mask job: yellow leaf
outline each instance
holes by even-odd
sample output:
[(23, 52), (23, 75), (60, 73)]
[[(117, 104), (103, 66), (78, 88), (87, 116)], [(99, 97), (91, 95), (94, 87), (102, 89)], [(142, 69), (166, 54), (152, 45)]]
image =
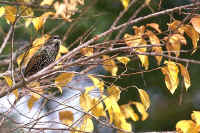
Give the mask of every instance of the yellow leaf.
[(0, 7), (0, 17), (2, 17), (5, 13), (5, 8), (4, 7)]
[(40, 4), (40, 6), (45, 6), (46, 5), (51, 6), (54, 0), (43, 0)]
[[(13, 83), (11, 77), (7, 76), (3, 76), (3, 77), (6, 81), (9, 87), (12, 87)], [(18, 94), (18, 89), (15, 89), (15, 90), (11, 92), (15, 95), (16, 99), (18, 99), (19, 93)]]
[(95, 87), (99, 88), (102, 93), (104, 90), (104, 82), (103, 81), (99, 81), (98, 79), (91, 75), (88, 75), (88, 76), (92, 81)]
[(182, 120), (178, 122), (177, 121), (176, 127), (176, 131), (179, 133), (198, 133), (198, 130), (194, 127), (196, 126), (194, 122), (191, 120)]
[(122, 57), (118, 57), (116, 58), (117, 60), (125, 65), (127, 65), (127, 63), (131, 60), (127, 57), (123, 56)]
[(22, 62), (24, 55), (24, 53), (20, 55), (17, 57), (17, 63), (20, 68), (20, 63)]
[(59, 51), (61, 54), (65, 54), (68, 53), (69, 50), (63, 45), (60, 45), (60, 47)]
[(123, 5), (126, 10), (128, 6), (130, 0), (121, 0), (121, 2)]
[[(128, 124), (125, 119), (125, 116), (121, 113), (119, 105), (115, 102), (113, 102), (111, 108), (112, 106), (111, 110), (111, 114), (109, 113), (109, 109), (108, 111), (109, 115), (109, 119), (112, 114), (113, 121), (116, 127), (117, 126), (118, 128), (122, 128), (123, 125), (124, 127), (123, 128), (127, 127), (126, 123), (127, 124)], [(127, 128), (126, 130), (128, 130)], [(116, 111), (117, 110), (119, 111)], [(111, 124), (111, 121), (110, 122)]]
[(102, 95), (103, 99), (104, 99), (103, 102), (105, 103), (106, 107), (105, 111), (106, 110), (109, 110), (112, 106), (112, 102), (110, 98), (108, 96)]
[(33, 48), (42, 46), (50, 37), (50, 35), (46, 34), (41, 37), (35, 39), (32, 44)]
[(66, 16), (67, 8), (66, 4), (62, 3), (59, 3), (58, 1), (54, 3), (54, 8), (56, 11), (55, 17), (58, 17), (60, 15), (65, 19), (67, 20), (68, 18), (67, 17), (69, 16)]
[(137, 46), (141, 44), (143, 39), (140, 37), (142, 36), (134, 35), (125, 34), (124, 36), (124, 40), (127, 45), (131, 47)]
[(200, 125), (200, 112), (198, 111), (193, 111), (193, 113), (191, 115), (192, 120), (193, 120), (198, 124), (196, 125)]
[(67, 125), (71, 125), (72, 124), (74, 119), (73, 114), (71, 111), (60, 111), (59, 114), (59, 119), (63, 124)]
[(92, 102), (93, 103), (92, 99), (88, 94), (84, 93), (82, 95), (81, 93), (80, 100), (80, 105), (83, 110), (87, 112), (90, 110), (91, 110), (91, 109), (93, 106)]
[(137, 89), (139, 93), (140, 97), (141, 100), (146, 110), (150, 107), (150, 99), (148, 94), (145, 90), (139, 89)]
[(120, 108), (126, 119), (130, 118), (134, 121), (138, 121), (139, 119), (138, 115), (136, 114), (129, 104), (124, 104), (126, 105), (121, 105)]
[[(19, 8), (19, 12), (22, 13), (21, 16), (25, 21), (25, 27), (28, 27), (31, 23), (34, 16), (34, 10), (33, 12), (32, 8), (27, 8), (27, 6), (21, 5)], [(28, 3), (28, 2), (17, 0), (19, 2)]]
[[(151, 44), (155, 44), (159, 45), (160, 43), (160, 41), (158, 37), (152, 32), (148, 30), (147, 29), (147, 34), (150, 40)], [(153, 45), (152, 50), (153, 51), (158, 54), (162, 54), (163, 52), (162, 53), (162, 48), (160, 46), (156, 46), (154, 47)], [(157, 63), (159, 66), (162, 59), (162, 56), (155, 56), (155, 57), (157, 61)]]
[(30, 82), (27, 86), (36, 92), (39, 93), (39, 94), (35, 94), (37, 93), (32, 92), (31, 91), (32, 95), (34, 95), (34, 97), (40, 98), (40, 95), (38, 95), (41, 94), (43, 94), (43, 90), (44, 89), (40, 88), (40, 82), (34, 81), (35, 82)]
[(80, 128), (81, 131), (86, 132), (93, 132), (94, 128), (93, 122), (92, 121), (90, 117), (86, 115), (85, 117), (84, 115), (84, 118)]
[(45, 12), (44, 14), (39, 17), (34, 18), (33, 17), (32, 22), (34, 26), (37, 31), (43, 26), (46, 21), (46, 20), (50, 15), (54, 15), (54, 13), (52, 12)]
[(68, 53), (68, 49), (63, 45), (60, 45), (60, 48), (57, 55), (56, 60), (60, 58), (62, 54), (64, 54)]
[(118, 87), (114, 85), (110, 86), (107, 90), (107, 91), (110, 97), (112, 97), (116, 102), (120, 99), (120, 95), (121, 91), (120, 91), (119, 87)]
[[(115, 117), (114, 121), (114, 125), (119, 128), (125, 130), (127, 132), (131, 132), (132, 130), (131, 124), (127, 122), (123, 114), (119, 113), (121, 114), (114, 114), (114, 119)], [(120, 131), (117, 133), (123, 133), (125, 132), (120, 132)]]
[(40, 96), (34, 95), (32, 95), (28, 101), (28, 104), (27, 102), (29, 110), (31, 110), (35, 102), (38, 101), (39, 97), (40, 99)]
[(112, 123), (114, 118), (115, 120), (116, 118), (115, 117), (121, 113), (120, 110), (120, 108), (118, 104), (115, 99), (108, 97), (104, 95), (102, 96), (104, 100), (103, 99), (104, 104), (105, 102), (106, 110), (108, 110), (109, 117), (110, 119), (110, 123)]
[[(131, 132), (132, 130), (131, 124), (126, 121), (124, 121), (122, 122), (120, 128), (121, 126), (121, 129), (125, 130), (127, 132)], [(125, 133), (123, 132), (117, 132), (120, 133)]]
[(187, 43), (185, 37), (180, 34), (174, 34), (172, 35), (171, 35), (169, 39), (169, 44), (168, 42), (166, 47), (168, 51), (174, 51), (174, 52), (177, 58), (180, 54), (181, 44), (182, 44), (186, 45)]
[[(119, 104), (113, 99), (110, 99), (112, 103), (111, 108), (112, 106), (113, 113), (116, 114), (120, 114), (121, 111), (120, 110)], [(116, 115), (116, 116), (117, 116), (118, 115)]]
[(91, 86), (89, 87), (85, 87), (85, 92), (86, 94), (95, 88), (95, 86)]
[(178, 74), (179, 70), (175, 62), (169, 61), (165, 61), (164, 64), (168, 64), (167, 65), (169, 72), (169, 76), (171, 81), (176, 81), (174, 82), (176, 83), (171, 85), (176, 86), (178, 85), (179, 78), (178, 80)]
[(133, 26), (133, 27), (135, 34), (135, 35), (140, 36), (141, 39), (143, 34), (144, 36), (145, 26), (143, 25), (138, 27), (137, 26)]
[(189, 73), (188, 71), (182, 64), (178, 63), (178, 64), (180, 67), (181, 74), (184, 80), (184, 82), (186, 90), (186, 92), (191, 85)]
[(32, 20), (32, 18), (26, 18), (25, 21), (25, 26), (26, 28), (31, 24)]
[(179, 82), (178, 75), (179, 70), (175, 62), (170, 61), (166, 61), (163, 63), (168, 65), (161, 68), (162, 73), (165, 75), (165, 82), (168, 89), (173, 95), (177, 87)]
[(12, 87), (13, 82), (12, 81), (11, 77), (7, 76), (3, 76), (3, 77), (6, 81), (9, 87)]
[(182, 28), (187, 35), (192, 39), (193, 49), (194, 49), (192, 53), (194, 53), (197, 49), (197, 44), (199, 40), (199, 34), (193, 27), (189, 25), (186, 25), (182, 27)]
[(34, 92), (30, 92), (31, 96), (29, 100), (28, 101), (28, 106), (29, 110), (31, 110), (35, 102), (39, 100), (40, 99), (42, 94), (44, 93), (42, 88), (40, 88), (40, 82), (32, 82), (28, 84), (28, 87), (32, 89), (33, 91), (34, 89)]
[(172, 22), (173, 23), (168, 24), (169, 29), (171, 30), (175, 30), (180, 26), (181, 22), (182, 21), (176, 20)]
[(25, 6), (20, 6), (20, 11), (23, 12), (23, 14), (22, 12), (23, 17), (33, 17), (34, 15), (34, 10), (33, 12), (32, 8), (28, 8)]
[(16, 14), (17, 10), (15, 6), (6, 6), (4, 7), (5, 9), (5, 17), (8, 23), (8, 24), (13, 23), (14, 23), (16, 16)]
[(18, 99), (19, 95), (18, 89), (15, 89), (15, 90), (11, 92), (15, 95), (16, 99)]
[(111, 124), (113, 121), (113, 115), (112, 104), (111, 106), (112, 102), (107, 96), (103, 96), (104, 100), (104, 101), (106, 108), (105, 110), (108, 111), (109, 117), (109, 123)]
[(93, 48), (87, 47), (86, 48), (82, 48), (80, 51), (82, 55), (87, 56), (92, 56), (93, 54)]
[(65, 73), (62, 73), (55, 78), (55, 84), (57, 88), (58, 88), (61, 93), (62, 93), (62, 87), (66, 86), (68, 82), (70, 82), (74, 76), (74, 73), (67, 72), (63, 72)]
[[(145, 69), (146, 71), (148, 69), (149, 65), (148, 56), (144, 55), (138, 55), (139, 58), (142, 64), (142, 65)], [(143, 51), (138, 51), (141, 52), (145, 52)]]
[(165, 83), (169, 91), (173, 94), (175, 91), (177, 87), (175, 87), (177, 86), (173, 87), (171, 82), (174, 82), (170, 80), (169, 72), (167, 67), (162, 67), (161, 70), (162, 72), (165, 76)]
[(162, 31), (160, 29), (158, 24), (156, 23), (150, 23), (145, 25), (148, 26), (156, 30), (157, 32), (162, 33)]
[(149, 115), (146, 111), (144, 105), (138, 102), (132, 102), (132, 105), (133, 103), (136, 107), (138, 111), (138, 113), (139, 111), (142, 116), (142, 121), (143, 121), (147, 119)]
[(104, 109), (104, 107), (101, 101), (100, 103), (99, 100), (96, 98), (95, 97), (92, 101), (93, 108), (92, 109), (92, 114), (96, 116), (97, 117), (103, 116), (106, 117), (106, 113)]
[(42, 27), (45, 22), (45, 20), (41, 17), (35, 17), (37, 18), (33, 18), (32, 21), (32, 22), (34, 26), (37, 31)]
[(195, 30), (199, 33), (200, 33), (200, 16), (197, 16), (193, 17), (190, 21), (192, 24)]
[[(19, 56), (17, 58), (17, 62), (18, 66), (20, 66), (20, 62), (21, 64), (23, 57), (24, 59), (23, 64), (26, 66), (28, 63), (30, 59), (42, 46), (48, 39), (50, 36), (46, 34), (41, 37), (36, 39), (35, 39), (33, 43), (32, 42), (32, 47), (29, 49), (30, 50), (25, 53), (27, 54), (23, 53)], [(25, 58), (24, 56), (25, 54)]]
[(160, 40), (159, 39), (152, 31), (147, 30), (146, 32), (150, 40), (151, 44), (155, 44), (159, 45), (160, 44)]
[(148, 5), (150, 5), (148, 4), (152, 1), (150, 0), (145, 0), (145, 4)]
[(117, 74), (118, 68), (116, 64), (115, 65), (115, 61), (108, 56), (107, 55), (103, 55), (103, 61), (104, 59), (103, 65), (104, 69), (112, 74), (112, 76), (116, 76)]
[(186, 45), (187, 43), (187, 42), (184, 36), (180, 34), (173, 34), (170, 38), (170, 39), (174, 40), (172, 39), (177, 40), (182, 44)]
[[(146, 42), (142, 37), (144, 33), (144, 29), (141, 25), (141, 27), (137, 28), (139, 27), (134, 27), (135, 31), (137, 35), (133, 35), (125, 34), (124, 36), (124, 40), (127, 45), (131, 47), (133, 47), (141, 45), (143, 46), (146, 45)], [(147, 71), (149, 65), (148, 56), (144, 55), (138, 55), (139, 58), (142, 64), (142, 66), (144, 66)], [(142, 53), (146, 52), (147, 48), (145, 47), (143, 48), (138, 48), (134, 51), (138, 52), (142, 52)]]

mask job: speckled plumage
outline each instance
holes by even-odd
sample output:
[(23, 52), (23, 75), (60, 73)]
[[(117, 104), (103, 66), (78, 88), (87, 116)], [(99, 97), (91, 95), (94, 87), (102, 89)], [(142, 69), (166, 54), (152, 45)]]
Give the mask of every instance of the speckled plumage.
[(35, 55), (31, 58), (26, 67), (24, 72), (24, 76), (27, 77), (32, 75), (36, 73), (44, 68), (50, 64), (55, 61), (57, 55), (60, 47), (61, 41), (60, 37), (56, 35), (51, 37), (50, 37), (42, 47), (41, 49), (37, 51)]

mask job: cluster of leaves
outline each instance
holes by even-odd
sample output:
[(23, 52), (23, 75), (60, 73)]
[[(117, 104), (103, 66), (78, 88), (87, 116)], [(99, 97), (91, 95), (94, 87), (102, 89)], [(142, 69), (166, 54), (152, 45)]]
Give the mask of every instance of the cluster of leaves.
[(0, 17), (4, 16), (8, 24), (12, 24), (15, 22), (17, 13), (20, 13), (25, 22), (25, 26), (27, 27), (32, 23), (37, 31), (42, 28), (48, 18), (48, 17), (52, 16), (53, 19), (61, 17), (65, 20), (68, 21), (72, 21), (71, 18), (71, 16), (75, 14), (78, 10), (77, 6), (81, 4), (82, 5), (84, 4), (84, 0), (74, 0), (72, 1), (64, 0), (64, 2), (57, 2), (59, 1), (54, 2), (54, 0), (43, 0), (38, 6), (44, 7), (49, 6), (49, 7), (53, 5), (55, 12), (44, 12), (41, 16), (37, 17), (34, 16), (34, 12), (31, 7), (28, 7), (28, 5), (25, 5), (32, 2), (31, 0), (18, 0), (16, 1), (22, 4), (19, 8), (18, 8), (14, 6), (4, 6), (0, 7)]
[[(142, 47), (140, 48), (135, 48), (135, 52), (139, 58), (143, 67), (147, 70), (149, 66), (148, 55), (147, 53), (146, 55), (148, 45), (147, 44), (148, 40), (153, 45), (158, 45), (156, 46), (152, 46), (152, 52), (157, 60), (157, 64), (160, 65), (162, 60), (162, 56), (163, 52), (161, 42), (160, 40), (164, 40), (162, 42), (167, 50), (168, 55), (170, 58), (174, 52), (175, 57), (180, 57), (181, 47), (182, 44), (187, 45), (187, 42), (184, 36), (185, 35), (184, 33), (189, 36), (192, 40), (193, 48), (193, 53), (195, 52), (197, 47), (197, 43), (199, 39), (199, 27), (198, 23), (200, 22), (200, 17), (197, 16), (192, 18), (190, 22), (192, 23), (192, 25), (186, 24), (182, 24), (180, 21), (176, 20), (168, 25), (169, 29), (171, 30), (171, 34), (168, 35), (161, 39), (153, 32), (147, 29), (146, 28), (146, 27), (150, 27), (154, 29), (158, 34), (162, 33), (160, 29), (158, 24), (154, 23), (147, 24), (145, 28), (145, 26), (141, 26), (139, 27), (133, 26), (135, 33), (134, 35), (126, 34), (124, 36), (124, 40), (126, 44), (130, 47)], [(179, 82), (178, 74), (179, 72), (179, 66), (180, 68), (181, 74), (183, 77), (186, 90), (187, 91), (191, 84), (190, 81), (190, 77), (187, 68), (183, 65), (179, 63), (175, 62), (170, 59), (164, 61), (165, 66), (162, 67), (161, 70), (165, 77), (165, 82), (167, 87), (173, 95), (175, 91), (178, 86)]]
[(193, 111), (193, 113), (191, 115), (192, 120), (182, 120), (178, 122), (177, 121), (176, 128), (177, 132), (182, 133), (199, 133), (200, 131), (200, 112), (198, 111)]
[[(97, 118), (101, 116), (106, 117), (106, 111), (108, 111), (110, 124), (114, 122), (115, 126), (120, 129), (128, 131), (132, 131), (131, 124), (125, 120), (130, 118), (134, 121), (139, 121), (139, 116), (135, 112), (131, 106), (135, 106), (141, 114), (142, 116), (141, 120), (146, 120), (148, 117), (148, 113), (146, 112), (150, 105), (150, 100), (148, 94), (143, 89), (138, 89), (139, 95), (140, 93), (141, 102), (133, 101), (127, 104), (123, 105), (118, 105), (118, 101), (120, 98), (120, 94), (121, 92), (119, 87), (113, 85), (107, 88), (105, 92), (104, 88), (105, 86), (103, 81), (98, 79), (91, 75), (87, 75), (93, 82), (94, 86), (86, 87), (84, 93), (80, 97), (80, 105), (84, 111), (88, 113), (87, 115), (83, 117), (82, 127), (74, 127), (74, 129), (82, 131), (91, 132), (93, 131), (93, 122), (92, 124), (90, 113)], [(38, 38), (33, 41), (33, 46), (29, 51), (18, 56), (17, 61), (18, 67), (26, 66), (28, 62), (38, 49), (40, 49), (48, 38), (51, 36), (45, 35), (39, 38)], [(31, 91), (29, 93), (30, 97), (27, 103), (29, 109), (31, 110), (35, 102), (39, 100), (45, 92), (44, 91), (45, 89), (40, 87), (40, 82), (34, 81), (27, 85), (28, 88), (31, 88)], [(73, 78), (77, 74), (70, 72), (64, 72), (56, 77), (54, 82), (59, 91), (62, 93), (62, 88), (68, 84)], [(113, 59), (106, 55), (101, 56), (105, 60), (103, 63), (103, 67), (114, 76), (117, 74), (118, 67)], [(73, 113), (70, 111), (59, 111), (59, 117), (62, 123), (69, 126), (74, 123)], [(95, 88), (99, 88), (101, 96), (98, 98), (93, 98), (88, 94)], [(80, 52), (85, 56), (89, 56), (93, 55), (93, 48), (83, 48)], [(62, 45), (61, 46), (58, 56), (57, 54), (57, 60), (63, 54), (67, 53), (68, 49)], [(117, 57), (117, 60), (125, 65), (131, 60), (126, 57)], [(5, 79), (9, 86), (12, 87), (12, 79), (8, 76), (4, 76)], [(13, 91), (13, 93), (17, 99), (19, 95), (17, 89)], [(106, 107), (103, 106), (105, 103)], [(55, 66), (58, 67), (60, 66)]]
[[(119, 105), (118, 102), (119, 98), (120, 100), (120, 95), (121, 91), (119, 87), (118, 86), (112, 85), (108, 87), (104, 91), (105, 87), (104, 82), (91, 75), (87, 75), (92, 81), (94, 85), (95, 86), (90, 86), (85, 88), (85, 92), (81, 94), (80, 99), (80, 105), (86, 114), (82, 120), (83, 121), (81, 125), (81, 127), (75, 127), (76, 130), (79, 130), (87, 132), (92, 132), (94, 127), (92, 122), (91, 120), (92, 116), (95, 116), (97, 120), (100, 116), (104, 117), (109, 118), (109, 122), (110, 124), (114, 123), (114, 125), (118, 128), (122, 130), (131, 132), (132, 131), (131, 124), (127, 122), (126, 118), (127, 119), (131, 119), (134, 121), (138, 121), (139, 117), (137, 113), (135, 113), (135, 112), (131, 106), (136, 106), (136, 107), (138, 111), (142, 116), (141, 120), (146, 120), (148, 117), (148, 113), (146, 112), (150, 105), (150, 100), (148, 94), (142, 89), (137, 89), (139, 93), (141, 101), (141, 102), (134, 101), (127, 103), (129, 104)], [(60, 120), (66, 125), (74, 124), (73, 123), (74, 118), (70, 117), (70, 121), (68, 116), (73, 113), (69, 111), (62, 111), (59, 115)], [(96, 98), (91, 97), (90, 94), (94, 88), (99, 88), (100, 93), (100, 97)], [(109, 117), (107, 116), (106, 111), (108, 112)], [(106, 93), (108, 95), (105, 95), (105, 91)], [(105, 107), (102, 105), (105, 104)], [(70, 76), (65, 77), (66, 78)]]

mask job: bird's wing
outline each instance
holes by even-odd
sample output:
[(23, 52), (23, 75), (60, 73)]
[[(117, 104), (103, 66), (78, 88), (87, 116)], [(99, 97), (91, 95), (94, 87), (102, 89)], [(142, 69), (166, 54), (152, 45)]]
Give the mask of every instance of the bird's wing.
[(26, 67), (24, 74), (25, 77), (29, 76), (41, 70), (44, 66), (45, 62), (46, 54), (43, 52), (45, 52), (44, 50), (39, 53), (41, 54), (36, 54), (31, 58)]

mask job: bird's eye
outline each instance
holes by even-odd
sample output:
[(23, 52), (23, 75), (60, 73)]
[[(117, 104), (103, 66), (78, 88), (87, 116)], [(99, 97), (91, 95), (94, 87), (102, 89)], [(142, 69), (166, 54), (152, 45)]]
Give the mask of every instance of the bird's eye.
[(53, 39), (60, 39), (60, 37), (58, 36), (53, 36)]

